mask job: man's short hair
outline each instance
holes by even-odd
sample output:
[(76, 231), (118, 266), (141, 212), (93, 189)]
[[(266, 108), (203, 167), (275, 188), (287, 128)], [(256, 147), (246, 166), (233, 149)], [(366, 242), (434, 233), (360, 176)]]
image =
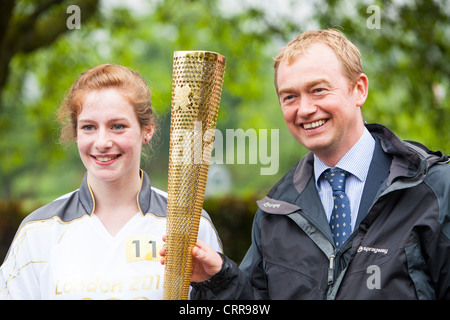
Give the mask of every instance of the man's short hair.
[(275, 76), (275, 86), (278, 92), (277, 81), (277, 74), (279, 65), (282, 61), (286, 61), (289, 64), (293, 63), (297, 57), (301, 55), (312, 45), (318, 43), (322, 43), (329, 46), (334, 52), (342, 64), (342, 70), (349, 82), (349, 90), (355, 85), (360, 74), (364, 72), (362, 65), (361, 56), (357, 47), (345, 37), (343, 33), (335, 29), (328, 29), (326, 30), (315, 30), (307, 31), (297, 36), (283, 48), (280, 54), (276, 57), (274, 62)]

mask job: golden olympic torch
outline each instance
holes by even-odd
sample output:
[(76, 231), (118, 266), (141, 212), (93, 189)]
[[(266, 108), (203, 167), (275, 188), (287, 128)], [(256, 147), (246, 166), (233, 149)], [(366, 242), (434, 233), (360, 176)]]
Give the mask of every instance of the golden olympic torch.
[(167, 225), (167, 236), (165, 265), (164, 288), (163, 299), (168, 300), (180, 300), (188, 298), (189, 288), (192, 271), (192, 259), (191, 250), (196, 244), (205, 191), (222, 88), (226, 61), (225, 57), (217, 53), (205, 51), (175, 51), (173, 61), (172, 98), (170, 136), (168, 183)]

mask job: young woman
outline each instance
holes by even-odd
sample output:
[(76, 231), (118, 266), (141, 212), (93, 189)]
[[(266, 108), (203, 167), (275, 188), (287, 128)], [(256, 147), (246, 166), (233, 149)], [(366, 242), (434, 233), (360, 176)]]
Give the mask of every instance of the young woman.
[[(166, 232), (166, 194), (151, 186), (148, 175), (139, 168), (143, 145), (149, 143), (154, 132), (154, 120), (148, 87), (139, 74), (122, 66), (106, 64), (98, 66), (82, 74), (73, 84), (60, 110), (61, 119), (68, 119), (62, 131), (62, 140), (75, 140), (83, 163), (87, 171), (79, 189), (61, 197), (34, 212), (23, 221), (10, 248), (0, 273), (0, 296), (11, 299), (162, 299), (164, 269), (159, 262), (163, 236)], [(204, 212), (200, 223), (199, 238), (221, 252), (220, 240), (208, 215)]]

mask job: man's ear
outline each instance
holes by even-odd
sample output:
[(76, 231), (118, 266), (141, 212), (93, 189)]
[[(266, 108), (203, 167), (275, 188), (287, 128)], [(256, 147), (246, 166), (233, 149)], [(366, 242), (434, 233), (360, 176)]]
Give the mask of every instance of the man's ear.
[(356, 96), (356, 104), (358, 107), (362, 107), (366, 100), (368, 95), (368, 91), (369, 85), (368, 77), (363, 73), (362, 72), (358, 79), (354, 88), (354, 92)]

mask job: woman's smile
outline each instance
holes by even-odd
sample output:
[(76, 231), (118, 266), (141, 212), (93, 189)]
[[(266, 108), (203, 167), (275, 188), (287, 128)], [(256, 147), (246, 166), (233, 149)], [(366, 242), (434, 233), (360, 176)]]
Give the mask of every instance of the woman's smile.
[(94, 160), (94, 162), (98, 164), (103, 166), (107, 166), (112, 164), (116, 162), (116, 161), (121, 155), (122, 154), (118, 154), (116, 155), (91, 155), (91, 156)]
[(133, 108), (119, 89), (111, 88), (91, 92), (87, 95), (84, 103), (83, 108), (78, 117), (77, 143), (81, 158), (90, 175), (91, 180), (94, 178), (101, 181), (115, 181), (124, 178), (126, 182), (126, 176), (130, 174), (135, 175), (139, 170), (143, 136), (143, 132), (140, 127), (138, 120)]

